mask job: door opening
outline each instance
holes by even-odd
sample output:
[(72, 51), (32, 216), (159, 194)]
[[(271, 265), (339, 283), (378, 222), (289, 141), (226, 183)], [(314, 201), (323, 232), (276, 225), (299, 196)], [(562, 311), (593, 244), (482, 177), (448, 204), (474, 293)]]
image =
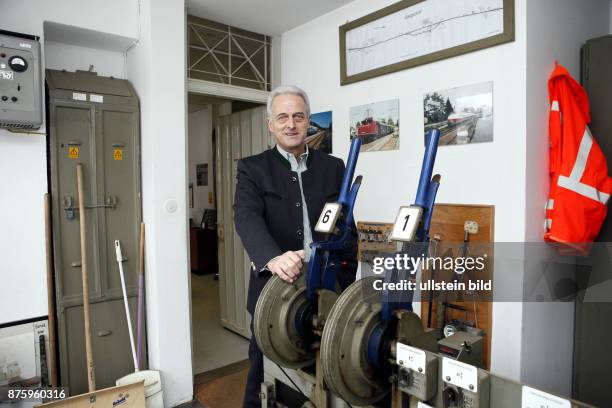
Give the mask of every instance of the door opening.
[[(238, 159), (259, 153), (271, 147), (271, 140), (266, 128), (265, 107), (260, 103), (240, 101), (189, 93), (188, 134), (188, 168), (190, 229), (193, 362), (195, 381), (195, 395), (204, 405), (211, 406), (211, 394), (224, 393), (222, 385), (212, 383), (234, 376), (231, 387), (236, 387), (235, 381), (242, 383), (248, 368), (248, 346), (250, 318), (246, 311), (246, 298), (248, 286), (248, 266), (250, 262), (233, 227), (233, 197), (235, 189), (236, 165)], [(242, 401), (242, 393), (235, 389), (225, 398), (236, 398), (239, 406)]]

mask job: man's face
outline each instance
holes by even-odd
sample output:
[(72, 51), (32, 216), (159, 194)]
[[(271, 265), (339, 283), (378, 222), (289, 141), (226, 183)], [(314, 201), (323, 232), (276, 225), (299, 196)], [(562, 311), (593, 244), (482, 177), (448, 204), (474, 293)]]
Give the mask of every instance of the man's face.
[(268, 127), (270, 131), (276, 139), (278, 145), (285, 150), (289, 152), (301, 151), (304, 147), (307, 131), (309, 124), (309, 118), (304, 101), (300, 96), (291, 94), (283, 94), (275, 97), (272, 103), (272, 112), (271, 116), (268, 120)]

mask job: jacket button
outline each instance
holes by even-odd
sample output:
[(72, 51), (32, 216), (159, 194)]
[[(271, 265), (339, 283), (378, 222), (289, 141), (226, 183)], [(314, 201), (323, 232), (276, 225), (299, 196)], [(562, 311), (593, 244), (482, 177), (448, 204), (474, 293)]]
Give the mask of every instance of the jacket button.
[(303, 230), (302, 229), (298, 229), (297, 231), (297, 235), (300, 236), (304, 235), (303, 234)]
[(293, 176), (291, 178), (292, 183), (293, 182), (297, 182), (297, 177)]
[(295, 206), (299, 208), (300, 206), (301, 208), (301, 203), (300, 202), (296, 202), (295, 205)]

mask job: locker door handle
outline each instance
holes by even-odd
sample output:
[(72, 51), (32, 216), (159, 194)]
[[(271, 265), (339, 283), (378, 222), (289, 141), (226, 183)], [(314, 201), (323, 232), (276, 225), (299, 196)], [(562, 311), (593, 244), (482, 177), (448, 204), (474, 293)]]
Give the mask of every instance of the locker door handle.
[(75, 218), (75, 210), (79, 209), (72, 206), (73, 202), (73, 198), (70, 196), (64, 196), (63, 203), (64, 203), (64, 207), (65, 215), (67, 219), (71, 220)]
[(224, 239), (224, 228), (220, 226), (217, 229), (217, 234), (220, 241), (223, 241)]
[(104, 330), (101, 330), (97, 332), (98, 337), (104, 337), (108, 336), (112, 334), (112, 331), (108, 329)]
[(114, 209), (117, 205), (117, 197), (112, 195), (109, 195), (106, 199), (106, 203), (104, 206), (104, 207)]
[[(65, 196), (63, 201), (65, 214), (67, 219), (71, 220), (75, 218), (75, 212), (79, 211), (79, 208), (73, 206), (73, 198), (70, 196)], [(106, 202), (103, 204), (98, 204), (87, 206), (86, 204), (85, 209), (106, 208), (115, 209), (117, 206), (117, 196), (110, 195), (106, 198)]]
[(82, 262), (80, 261), (75, 261), (71, 263), (71, 267), (77, 268), (78, 267), (82, 267)]

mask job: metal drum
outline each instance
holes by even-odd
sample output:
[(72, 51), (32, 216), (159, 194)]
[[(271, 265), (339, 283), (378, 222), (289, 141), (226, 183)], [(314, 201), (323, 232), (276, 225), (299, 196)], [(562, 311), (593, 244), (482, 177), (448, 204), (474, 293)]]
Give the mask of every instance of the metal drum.
[(258, 345), (263, 354), (271, 360), (284, 367), (293, 368), (301, 368), (313, 364), (316, 357), (316, 351), (311, 348), (314, 337), (310, 328), (315, 307), (306, 297), (306, 275), (307, 265), (304, 264), (300, 277), (292, 284), (283, 281), (277, 276), (272, 276), (263, 289), (259, 297), (254, 314), (254, 334)]
[[(333, 393), (351, 404), (359, 406), (369, 405), (383, 398), (390, 389), (389, 376), (391, 367), (385, 362), (372, 364), (367, 354), (385, 354), (382, 349), (388, 346), (394, 334), (381, 319), (382, 302), (381, 293), (373, 288), (373, 282), (381, 277), (366, 277), (349, 286), (340, 296), (334, 305), (324, 328), (321, 340), (321, 359), (325, 382)], [(381, 346), (376, 350), (372, 350), (371, 338), (376, 338)]]

